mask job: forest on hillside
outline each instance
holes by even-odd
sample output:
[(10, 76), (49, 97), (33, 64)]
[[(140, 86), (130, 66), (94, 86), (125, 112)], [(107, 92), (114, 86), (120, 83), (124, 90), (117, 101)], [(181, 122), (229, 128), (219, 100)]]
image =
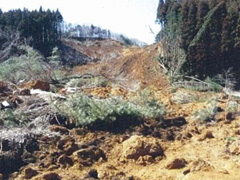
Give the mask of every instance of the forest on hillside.
[(25, 8), (23, 10), (19, 9), (3, 12), (0, 8), (0, 60), (1, 62), (6, 60), (14, 54), (21, 55), (23, 52), (18, 48), (20, 44), (28, 45), (39, 51), (44, 57), (48, 57), (52, 55), (52, 51), (54, 47), (59, 47), (61, 43), (61, 38), (99, 38), (108, 39), (106, 38), (114, 39), (123, 43), (127, 45), (134, 45), (141, 46), (146, 44), (135, 39), (131, 39), (121, 34), (118, 34), (106, 29), (101, 28), (93, 25), (73, 25), (69, 23), (65, 22), (59, 10), (51, 10), (49, 9), (45, 10), (40, 6), (39, 10), (35, 10), (31, 11)]
[(15, 10), (11, 10), (7, 12), (3, 12), (0, 8), (0, 28), (1, 34), (0, 45), (2, 50), (6, 46), (7, 46), (9, 41), (15, 41), (13, 40), (21, 41), (25, 40), (31, 46), (39, 50), (43, 55), (48, 56), (51, 54), (52, 48), (56, 46), (56, 42), (58, 41), (61, 36), (61, 25), (63, 18), (61, 14), (58, 10), (54, 11), (48, 10), (43, 10), (41, 6), (39, 10), (30, 11), (26, 9), (22, 10), (19, 9)]
[(162, 27), (162, 31), (157, 35), (156, 40), (159, 41), (167, 34), (171, 34), (172, 39), (180, 38), (180, 42), (176, 45), (183, 50), (186, 56), (186, 59), (181, 68), (181, 72), (188, 75), (193, 75), (201, 79), (204, 79), (208, 77), (213, 77), (227, 69), (232, 68), (232, 71), (238, 80), (240, 79), (240, 56), (239, 58), (240, 50), (240, 0), (163, 0), (159, 0), (159, 4), (157, 14), (157, 21)]

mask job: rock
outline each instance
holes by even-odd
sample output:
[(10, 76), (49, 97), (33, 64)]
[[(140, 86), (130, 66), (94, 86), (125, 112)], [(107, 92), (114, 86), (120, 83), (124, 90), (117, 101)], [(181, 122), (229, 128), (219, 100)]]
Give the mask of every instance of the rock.
[(43, 175), (42, 179), (43, 177), (43, 180), (61, 180), (61, 177), (56, 173), (46, 173), (48, 174)]
[(228, 148), (230, 153), (234, 155), (240, 155), (240, 142), (239, 141), (235, 141), (231, 143)]
[(36, 161), (36, 157), (34, 157), (34, 154), (26, 151), (24, 151), (23, 155), (21, 157), (23, 161), (23, 162), (28, 164), (29, 163), (34, 163)]
[(148, 165), (154, 163), (154, 160), (152, 156), (148, 155), (144, 156), (140, 156), (137, 161), (136, 163), (140, 165), (145, 165), (143, 166)]
[(74, 154), (73, 154), (79, 163), (85, 166), (89, 166), (93, 164), (95, 162), (101, 159), (106, 160), (106, 156), (103, 150), (95, 146), (89, 146), (88, 148), (77, 150), (79, 151), (74, 152)]
[(38, 174), (39, 173), (35, 170), (31, 168), (27, 168), (25, 169), (24, 170), (24, 176), (26, 179), (30, 179)]
[(24, 102), (22, 99), (16, 96), (10, 99), (10, 103), (12, 104), (13, 108), (15, 108)]
[(226, 119), (229, 121), (235, 120), (233, 119), (235, 118), (233, 113), (232, 112), (228, 112), (226, 115)]
[(214, 137), (211, 131), (205, 131), (201, 137), (200, 136), (199, 141), (202, 141), (206, 139), (210, 139), (214, 138)]
[(58, 133), (67, 135), (69, 134), (69, 130), (65, 127), (57, 125), (52, 125), (51, 127), (50, 125), (50, 130), (56, 132), (60, 132)]
[(77, 145), (75, 144), (75, 140), (73, 138), (69, 137), (65, 137), (61, 139), (60, 139), (57, 144), (57, 147), (61, 153), (68, 155), (72, 155), (71, 154), (79, 149)]
[(214, 118), (217, 122), (222, 121), (226, 120), (225, 119), (225, 114), (223, 113), (216, 113), (216, 116), (215, 114)]
[(240, 135), (240, 129), (236, 129), (238, 130), (235, 130), (235, 135)]
[(98, 173), (96, 169), (91, 169), (87, 175), (86, 174), (85, 178), (91, 178), (98, 179)]
[(176, 159), (175, 159), (169, 163), (167, 164), (166, 168), (169, 169), (179, 169), (183, 168), (187, 165), (187, 161), (183, 158), (178, 158)]
[(13, 106), (7, 101), (3, 101), (1, 104), (1, 108), (4, 109), (9, 108), (13, 108)]
[(39, 89), (43, 91), (50, 91), (50, 84), (47, 82), (41, 81), (39, 80), (35, 80), (37, 81), (33, 81), (26, 84), (26, 87), (29, 89)]
[(122, 158), (131, 159), (137, 160), (139, 157), (148, 155), (154, 158), (158, 156), (163, 156), (164, 154), (163, 149), (156, 139), (154, 138), (145, 138), (140, 136), (134, 135), (127, 140), (122, 143), (123, 149)]
[(19, 94), (19, 95), (26, 96), (30, 95), (30, 89), (24, 89), (20, 91)]
[(58, 163), (59, 164), (64, 167), (69, 166), (73, 166), (73, 160), (69, 157), (66, 155), (64, 154), (60, 156), (57, 161)]
[(24, 165), (24, 163), (21, 158), (20, 149), (16, 149), (15, 151), (11, 151), (3, 152), (0, 153), (0, 173), (2, 173), (5, 177), (14, 172), (20, 170), (18, 169)]
[(0, 82), (0, 93), (3, 93), (8, 90), (7, 84), (5, 82), (1, 81)]
[(195, 161), (190, 164), (189, 167), (191, 172), (198, 171), (204, 171), (204, 172), (208, 171), (212, 171), (214, 168), (213, 166), (204, 160), (203, 159), (199, 159)]

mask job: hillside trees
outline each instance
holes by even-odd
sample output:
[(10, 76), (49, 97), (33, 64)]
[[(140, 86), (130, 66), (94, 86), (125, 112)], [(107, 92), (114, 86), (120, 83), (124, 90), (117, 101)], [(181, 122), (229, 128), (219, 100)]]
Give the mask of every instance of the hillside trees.
[(61, 30), (60, 26), (63, 20), (62, 14), (58, 11), (52, 11), (50, 10), (44, 11), (41, 6), (39, 10), (30, 11), (26, 9), (22, 10), (18, 9), (19, 10), (12, 10), (5, 12), (0, 11), (0, 27), (2, 31), (9, 29), (19, 31), (20, 35), (22, 39), (28, 39), (30, 45), (37, 49), (46, 56), (50, 56), (52, 48), (56, 46), (57, 41), (61, 38)]
[[(199, 78), (204, 79), (208, 76), (213, 77), (217, 74), (222, 72), (232, 66), (240, 81), (240, 61), (239, 57), (240, 49), (240, 1), (230, 0), (167, 0), (165, 1), (159, 0), (159, 5), (157, 15), (157, 21), (163, 27), (162, 31), (168, 31), (170, 30), (175, 32), (177, 37), (181, 37), (180, 48), (183, 48), (186, 54), (186, 61), (183, 66), (185, 74), (197, 76)], [(156, 39), (161, 40), (161, 36), (157, 36)]]

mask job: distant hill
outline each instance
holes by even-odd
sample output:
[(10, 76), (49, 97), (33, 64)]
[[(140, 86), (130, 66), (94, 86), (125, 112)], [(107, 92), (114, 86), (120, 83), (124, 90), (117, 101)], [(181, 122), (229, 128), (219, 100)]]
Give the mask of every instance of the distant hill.
[(126, 45), (128, 45), (143, 46), (147, 44), (144, 42), (142, 42), (136, 39), (129, 38), (126, 36), (122, 34), (115, 33), (107, 29), (103, 29), (99, 27), (93, 25), (89, 26), (85, 25), (74, 25), (76, 26), (69, 24), (64, 24), (62, 25), (63, 37), (69, 37), (88, 38), (98, 38), (111, 39), (119, 41), (125, 44)]

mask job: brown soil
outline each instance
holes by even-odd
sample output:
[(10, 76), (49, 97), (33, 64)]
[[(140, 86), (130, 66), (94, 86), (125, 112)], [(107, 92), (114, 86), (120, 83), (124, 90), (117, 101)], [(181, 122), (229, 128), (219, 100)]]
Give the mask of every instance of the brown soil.
[[(20, 172), (13, 175), (14, 179), (22, 180), (26, 176), (25, 168), (31, 168), (38, 173), (32, 179), (43, 179), (44, 174), (55, 173), (65, 180), (86, 178), (90, 170), (96, 170), (98, 174), (98, 179), (141, 179), (146, 180), (159, 179), (170, 180), (181, 179), (185, 180), (200, 179), (204, 179), (215, 180), (219, 179), (238, 180), (240, 175), (239, 171), (240, 165), (239, 159), (240, 151), (239, 146), (240, 118), (236, 117), (231, 121), (220, 118), (218, 122), (205, 124), (201, 124), (191, 116), (193, 112), (204, 107), (206, 102), (196, 101), (194, 100), (187, 104), (174, 104), (167, 106), (167, 110), (175, 109), (175, 112), (165, 117), (167, 125), (156, 121), (147, 121), (131, 130), (126, 130), (125, 133), (117, 134), (100, 131), (91, 131), (86, 129), (76, 128), (65, 130), (62, 128), (53, 128), (51, 129), (62, 133), (62, 137), (50, 139), (43, 136), (40, 142), (40, 151), (35, 152), (34, 155), (37, 159), (35, 163), (22, 168)], [(168, 92), (155, 91), (157, 97), (161, 97), (161, 101), (168, 102), (172, 94)], [(179, 124), (179, 116), (185, 115), (186, 123)], [(201, 96), (216, 96), (220, 94), (201, 93)], [(225, 107), (225, 100), (217, 102), (219, 107)], [(217, 117), (223, 117), (225, 112), (219, 112)]]
[[(165, 89), (169, 87), (169, 83), (167, 79), (163, 74), (161, 69), (156, 59), (159, 53), (159, 47), (156, 43), (156, 45), (148, 46), (141, 48), (136, 47), (126, 48), (123, 49), (118, 47), (117, 52), (121, 50), (123, 52), (119, 56), (113, 59), (109, 59), (108, 61), (103, 61), (96, 63), (91, 63), (84, 66), (75, 67), (73, 72), (82, 74), (87, 73), (91, 73), (95, 75), (101, 75), (105, 77), (119, 86), (129, 90), (129, 91), (133, 91), (146, 88), (146, 87), (153, 86), (159, 89)], [(113, 49), (116, 51), (116, 48)]]
[[(115, 87), (106, 87), (89, 89), (85, 89), (86, 93), (103, 98), (110, 96), (124, 95), (125, 99), (137, 97), (142, 89), (148, 86), (149, 94), (149, 98), (154, 98), (164, 105), (167, 113), (164, 117), (165, 121), (147, 120), (138, 124), (133, 128), (126, 129), (120, 133), (105, 131), (90, 130), (86, 128), (68, 128), (64, 126), (56, 125), (52, 125), (50, 129), (62, 135), (55, 137), (48, 137), (43, 134), (38, 140), (39, 144), (39, 150), (32, 153), (34, 161), (27, 165), (22, 167), (19, 171), (12, 174), (10, 179), (19, 180), (27, 179), (40, 180), (44, 179), (49, 180), (53, 179), (72, 180), (88, 179), (115, 180), (198, 180), (202, 179), (207, 180), (239, 180), (240, 174), (240, 163), (239, 159), (240, 151), (239, 145), (240, 141), (240, 116), (238, 115), (239, 109), (230, 118), (226, 118), (226, 104), (228, 100), (220, 93), (200, 92), (183, 89), (176, 89), (170, 86), (167, 79), (163, 74), (155, 59), (159, 52), (158, 45), (152, 45), (141, 48), (133, 47), (129, 48), (117, 47), (118, 57), (89, 64), (83, 66), (75, 67), (74, 71), (79, 74), (90, 73), (103, 76), (115, 83)], [(218, 110), (214, 116), (215, 122), (203, 122), (195, 118), (194, 115), (197, 110), (206, 109), (210, 100), (216, 98)], [(79, 50), (85, 51), (88, 56), (96, 55), (91, 48), (88, 52), (83, 46), (78, 48)], [(99, 42), (100, 47), (112, 48), (102, 44), (105, 42)], [(6, 86), (3, 83), (2, 89)]]

